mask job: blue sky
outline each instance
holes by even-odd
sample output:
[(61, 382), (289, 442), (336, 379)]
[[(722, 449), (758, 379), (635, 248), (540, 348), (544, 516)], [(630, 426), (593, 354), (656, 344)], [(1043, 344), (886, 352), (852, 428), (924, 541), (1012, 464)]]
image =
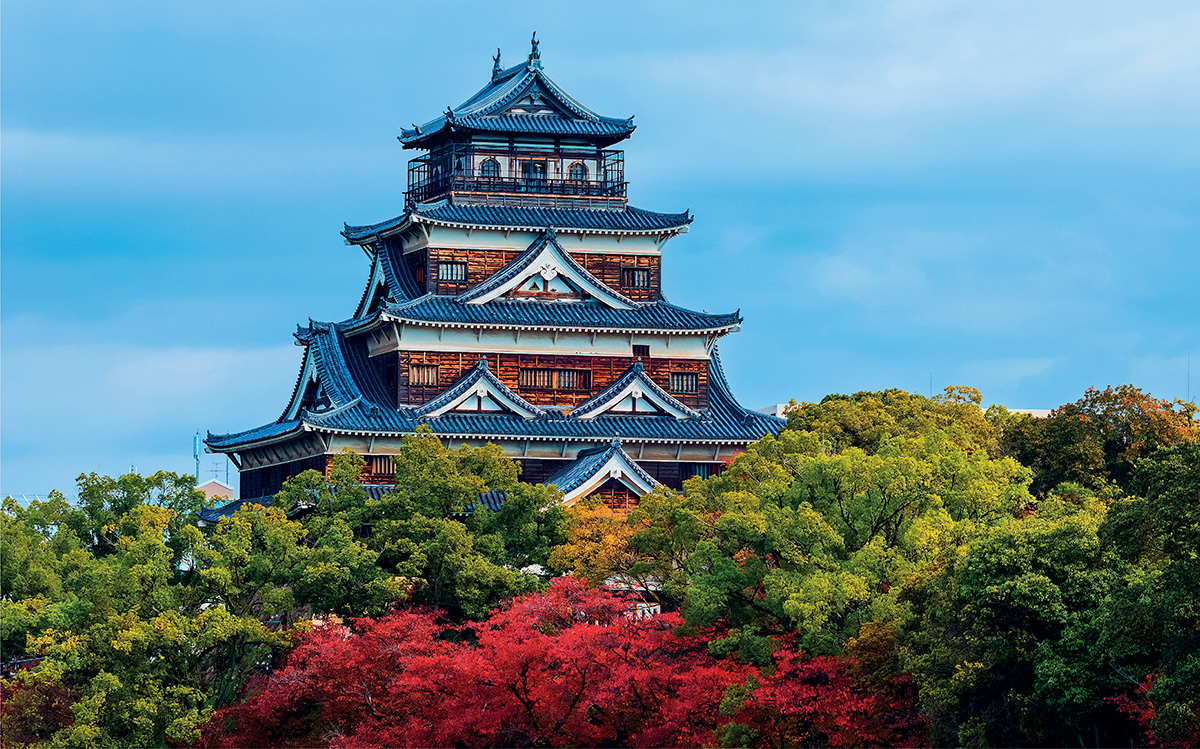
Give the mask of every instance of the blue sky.
[[(1086, 387), (1132, 383), (1163, 398), (1188, 397), (1188, 354), (1197, 361), (1190, 394), (1200, 391), (1200, 17), (1195, 3), (705, 3), (162, 3), (9, 0), (0, 12), (0, 492), (70, 491), (79, 472), (190, 471), (194, 430), (233, 431), (272, 421), (283, 407), (300, 361), (290, 335), (298, 321), (349, 317), (367, 276), (365, 257), (337, 236), (342, 223), (369, 224), (401, 213), (407, 157), (394, 138), (401, 129), (461, 102), (486, 81), (497, 45), (510, 65), (527, 55), (529, 33), (538, 29), (546, 72), (584, 102), (607, 116), (635, 115), (639, 129), (625, 147), (631, 202), (652, 210), (695, 212), (692, 232), (666, 245), (666, 291), (673, 302), (712, 311), (742, 310), (744, 330), (722, 343), (723, 360), (741, 400), (752, 407), (865, 389), (976, 386), (987, 402), (1042, 409), (1078, 399)], [(211, 476), (215, 456), (204, 456), (201, 474)]]

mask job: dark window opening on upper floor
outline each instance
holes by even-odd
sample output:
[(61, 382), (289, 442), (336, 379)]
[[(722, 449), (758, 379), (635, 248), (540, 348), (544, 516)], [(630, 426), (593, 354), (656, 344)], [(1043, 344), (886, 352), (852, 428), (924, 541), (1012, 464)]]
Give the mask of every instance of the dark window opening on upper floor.
[(569, 179), (575, 181), (585, 181), (588, 177), (588, 171), (586, 166), (581, 162), (573, 162), (569, 168)]
[(650, 358), (650, 349), (649, 345), (638, 345), (636, 344), (632, 346), (634, 357), (646, 359)]
[(487, 158), (480, 164), (480, 176), (486, 178), (495, 178), (499, 177), (499, 164), (494, 158)]
[(523, 180), (532, 181), (544, 181), (547, 176), (547, 167), (545, 161), (533, 160), (521, 162), (521, 176)]
[(692, 372), (672, 372), (670, 375), (670, 391), (677, 393), (696, 393), (698, 390), (698, 377), (696, 373)]
[(551, 389), (574, 390), (586, 390), (590, 388), (590, 378), (591, 372), (587, 370), (572, 370), (564, 369), (560, 370), (548, 369), (522, 368), (519, 373), (519, 387), (526, 389)]
[(438, 277), (441, 282), (465, 282), (467, 279), (467, 264), (462, 262), (440, 262), (438, 265)]
[(622, 268), (621, 282), (623, 287), (628, 288), (650, 288), (650, 278), (649, 269), (645, 268)]

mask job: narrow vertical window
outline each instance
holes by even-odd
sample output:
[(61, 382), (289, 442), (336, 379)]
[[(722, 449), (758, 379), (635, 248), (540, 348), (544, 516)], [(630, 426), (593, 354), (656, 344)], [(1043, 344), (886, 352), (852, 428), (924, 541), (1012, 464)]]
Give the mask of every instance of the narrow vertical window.
[(524, 389), (550, 389), (573, 390), (586, 390), (590, 388), (590, 370), (560, 370), (548, 369), (522, 368), (519, 372), (518, 385)]
[(437, 365), (413, 365), (410, 367), (409, 386), (436, 386), (438, 383), (438, 369)]
[(649, 269), (645, 268), (624, 268), (622, 271), (621, 282), (623, 287), (628, 288), (650, 288), (650, 282)]
[(696, 373), (686, 372), (672, 372), (670, 375), (670, 391), (677, 393), (696, 393), (698, 388), (698, 379)]
[(441, 282), (464, 282), (467, 278), (467, 264), (460, 262), (440, 262), (438, 265), (438, 277)]

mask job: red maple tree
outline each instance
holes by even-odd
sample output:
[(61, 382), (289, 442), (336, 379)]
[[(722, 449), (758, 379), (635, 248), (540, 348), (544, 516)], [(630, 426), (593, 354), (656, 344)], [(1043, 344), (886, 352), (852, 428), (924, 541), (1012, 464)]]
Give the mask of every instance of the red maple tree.
[[(482, 623), (458, 626), (440, 621), (437, 612), (409, 609), (378, 619), (356, 619), (347, 626), (328, 624), (315, 628), (288, 657), (285, 666), (256, 685), (247, 701), (217, 712), (204, 735), (205, 746), (327, 746), (342, 747), (411, 746), (592, 746), (603, 745), (656, 746), (715, 745), (733, 729), (747, 740), (765, 744), (874, 745), (902, 743), (905, 734), (872, 716), (893, 714), (879, 708), (877, 696), (855, 689), (850, 659), (806, 659), (781, 640), (776, 666), (767, 673), (731, 658), (715, 658), (708, 652), (707, 641), (721, 633), (676, 634), (683, 621), (671, 614), (640, 621), (629, 616), (626, 602), (573, 578), (556, 579), (547, 593), (516, 598)], [(916, 716), (911, 701), (900, 713)]]

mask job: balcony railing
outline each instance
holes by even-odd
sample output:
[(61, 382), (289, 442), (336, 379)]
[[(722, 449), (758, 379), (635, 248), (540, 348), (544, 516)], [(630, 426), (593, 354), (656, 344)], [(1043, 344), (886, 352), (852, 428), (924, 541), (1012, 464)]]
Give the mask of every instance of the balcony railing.
[[(433, 153), (410, 161), (406, 197), (409, 203), (435, 200), (451, 192), (492, 193), (518, 195), (540, 195), (622, 199), (626, 198), (627, 184), (623, 177), (623, 151), (603, 151), (590, 155), (572, 155), (549, 152), (510, 152), (498, 153), (516, 174), (504, 174), (497, 160), (488, 174), (475, 164), (479, 159), (493, 154), (455, 148)], [(571, 164), (585, 159), (597, 174), (575, 179), (569, 177)], [(529, 168), (528, 164), (537, 164), (537, 170)], [(545, 176), (550, 171), (556, 172), (556, 176)]]

